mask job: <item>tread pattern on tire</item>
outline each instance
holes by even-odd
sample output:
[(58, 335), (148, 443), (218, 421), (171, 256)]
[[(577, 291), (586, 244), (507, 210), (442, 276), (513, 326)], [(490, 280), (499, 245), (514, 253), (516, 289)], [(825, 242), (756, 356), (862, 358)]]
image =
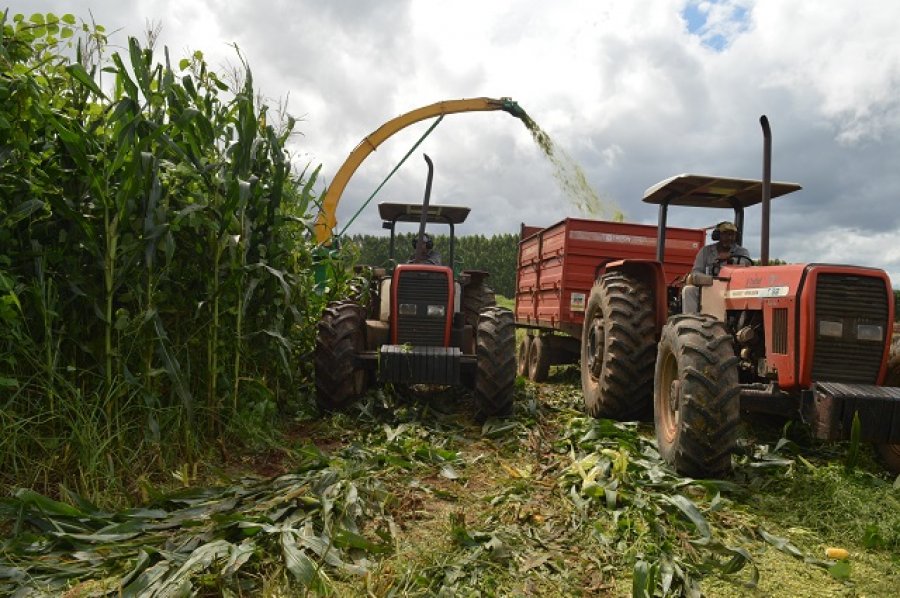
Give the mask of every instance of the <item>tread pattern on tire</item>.
[(316, 402), (321, 409), (329, 411), (341, 409), (366, 392), (366, 372), (356, 366), (355, 357), (356, 353), (364, 348), (365, 309), (354, 302), (343, 301), (328, 304), (318, 324), (314, 362), (315, 366)]
[(465, 323), (472, 326), (473, 330), (477, 328), (481, 312), (486, 308), (496, 306), (496, 298), (495, 293), (492, 288), (482, 282), (467, 285), (463, 290), (460, 308), (465, 318)]
[[(896, 475), (900, 475), (900, 444), (895, 443), (893, 444), (882, 444), (876, 445), (876, 449), (883, 462), (889, 471)], [(894, 343), (891, 349), (891, 354), (887, 364), (887, 371), (884, 382), (884, 386), (900, 386), (900, 344)]]
[[(612, 272), (605, 275), (593, 286), (588, 303), (582, 337), (581, 366), (582, 386), (586, 410), (592, 417), (605, 417), (622, 421), (629, 420), (647, 419), (651, 412), (653, 392), (653, 376), (656, 353), (655, 329), (656, 325), (652, 292), (646, 283), (624, 272)], [(602, 314), (604, 327), (603, 368), (599, 378), (593, 377), (587, 365), (588, 337), (594, 312)]]
[[(679, 473), (695, 477), (726, 475), (731, 469), (731, 455), (736, 445), (740, 419), (740, 386), (738, 380), (739, 359), (735, 356), (732, 337), (722, 322), (710, 316), (700, 315), (673, 316), (663, 330), (657, 358), (655, 404), (657, 431), (660, 453)], [(660, 433), (659, 382), (667, 355), (675, 355), (681, 388), (680, 413), (675, 440), (668, 446)]]
[(477, 328), (477, 370), (474, 395), (479, 418), (509, 415), (512, 411), (516, 372), (515, 320), (511, 310), (489, 306), (481, 312)]

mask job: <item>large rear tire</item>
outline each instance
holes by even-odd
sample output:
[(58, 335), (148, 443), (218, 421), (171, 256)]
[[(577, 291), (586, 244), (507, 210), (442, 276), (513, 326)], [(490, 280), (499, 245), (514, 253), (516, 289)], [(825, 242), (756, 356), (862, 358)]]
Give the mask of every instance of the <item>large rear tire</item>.
[(531, 344), (528, 355), (528, 375), (531, 380), (538, 383), (544, 382), (549, 378), (550, 356), (550, 344), (546, 336), (535, 336)]
[(594, 417), (605, 417), (618, 420), (636, 420), (649, 418), (652, 403), (654, 359), (656, 355), (654, 302), (650, 288), (645, 282), (624, 272), (612, 272), (603, 276), (592, 288), (585, 314), (581, 343), (581, 379), (586, 411)]
[(731, 454), (736, 445), (739, 422), (740, 387), (738, 380), (739, 359), (735, 356), (732, 337), (722, 322), (708, 315), (675, 315), (664, 328), (658, 348), (654, 388), (654, 419), (660, 456), (681, 474), (696, 477), (713, 477), (726, 474), (731, 470)]
[(496, 302), (495, 291), (481, 281), (463, 287), (461, 306), (461, 310), (465, 318), (465, 323), (472, 326), (473, 330), (477, 328), (479, 321), (479, 317), (482, 311), (487, 308), (496, 306)]
[(315, 359), (316, 400), (320, 409), (327, 411), (340, 410), (367, 391), (367, 372), (357, 364), (356, 355), (365, 349), (365, 312), (363, 307), (355, 303), (346, 301), (328, 304), (319, 322), (316, 336)]
[(512, 413), (516, 371), (515, 321), (511, 311), (503, 308), (489, 307), (481, 312), (477, 328), (477, 368), (474, 393), (478, 419), (484, 419), (494, 416), (506, 416)]
[[(900, 444), (876, 444), (876, 450), (889, 471), (896, 475), (900, 475)], [(884, 386), (890, 386), (895, 387), (900, 386), (900, 353), (898, 345), (895, 343), (891, 350), (891, 355), (888, 361), (887, 367), (887, 371), (884, 382)]]

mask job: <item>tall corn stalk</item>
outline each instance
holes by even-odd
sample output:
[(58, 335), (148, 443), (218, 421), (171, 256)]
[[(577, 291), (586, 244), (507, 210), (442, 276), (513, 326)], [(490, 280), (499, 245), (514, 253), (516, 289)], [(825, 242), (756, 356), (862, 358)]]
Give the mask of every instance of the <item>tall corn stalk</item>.
[[(0, 409), (5, 431), (16, 431), (0, 455), (0, 484), (12, 484), (7, 465), (16, 463), (16, 477), (38, 463), (48, 487), (64, 480), (91, 493), (110, 484), (94, 483), (114, 475), (134, 475), (144, 466), (166, 467), (166, 460), (182, 459), (210, 433), (221, 434), (235, 421), (250, 426), (241, 414), (259, 399), (289, 388), (311, 342), (316, 311), (326, 299), (309, 292), (309, 244), (305, 223), (315, 177), (293, 173), (285, 148), (294, 120), (276, 133), (257, 97), (247, 64), (243, 84), (234, 94), (208, 67), (199, 52), (172, 66), (167, 51), (162, 65), (133, 38), (125, 51), (104, 59), (105, 36), (101, 28), (90, 28), (88, 41), (78, 43), (73, 62), (63, 40), (75, 38), (76, 18), (37, 14), (0, 23), (0, 62), (7, 86), (0, 85), (0, 127), (9, 124), (0, 147), (0, 257), (4, 285), (0, 290), (0, 316), (6, 325), (0, 328), (0, 387), (16, 389)], [(8, 306), (31, 288), (41, 300)], [(109, 88), (100, 89), (99, 73), (110, 72)], [(251, 381), (255, 394), (244, 396), (243, 380)], [(202, 414), (197, 412), (194, 397), (205, 397)], [(74, 434), (89, 425), (92, 434)], [(94, 454), (77, 447), (95, 446)]]

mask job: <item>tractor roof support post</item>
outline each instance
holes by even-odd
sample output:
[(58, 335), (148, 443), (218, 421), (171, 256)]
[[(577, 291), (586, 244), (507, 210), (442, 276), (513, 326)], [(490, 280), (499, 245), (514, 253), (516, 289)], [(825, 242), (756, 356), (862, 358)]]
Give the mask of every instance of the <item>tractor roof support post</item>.
[(656, 259), (661, 263), (664, 262), (664, 256), (666, 235), (667, 215), (668, 199), (659, 204), (658, 238)]
[(736, 240), (736, 244), (743, 246), (744, 219), (744, 208), (738, 201), (733, 203), (734, 209), (734, 224), (738, 230)]
[(761, 242), (760, 264), (764, 266), (769, 264), (770, 214), (771, 184), (771, 163), (772, 141), (771, 131), (768, 119), (764, 114), (759, 118), (764, 137), (763, 166)]
[(390, 239), (389, 252), (389, 256), (393, 257), (395, 254), (395, 234), (396, 236), (395, 227), (396, 222), (392, 222), (390, 226)]
[(450, 230), (449, 247), (449, 265), (456, 273), (456, 268), (454, 259), (455, 251), (455, 226), (452, 222), (448, 222)]

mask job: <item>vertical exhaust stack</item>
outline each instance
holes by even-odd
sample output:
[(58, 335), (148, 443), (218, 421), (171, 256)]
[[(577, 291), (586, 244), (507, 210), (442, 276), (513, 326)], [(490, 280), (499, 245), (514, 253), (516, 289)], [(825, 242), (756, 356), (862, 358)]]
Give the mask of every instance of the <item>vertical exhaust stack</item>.
[(761, 115), (760, 122), (764, 137), (763, 160), (762, 195), (762, 216), (760, 265), (765, 266), (769, 264), (770, 214), (771, 186), (771, 163), (772, 141), (770, 125), (766, 115)]
[(427, 154), (422, 154), (428, 166), (428, 171), (421, 215), (416, 245), (415, 258), (417, 262), (424, 260), (427, 251), (424, 237), (429, 208), (433, 174), (433, 162)]

